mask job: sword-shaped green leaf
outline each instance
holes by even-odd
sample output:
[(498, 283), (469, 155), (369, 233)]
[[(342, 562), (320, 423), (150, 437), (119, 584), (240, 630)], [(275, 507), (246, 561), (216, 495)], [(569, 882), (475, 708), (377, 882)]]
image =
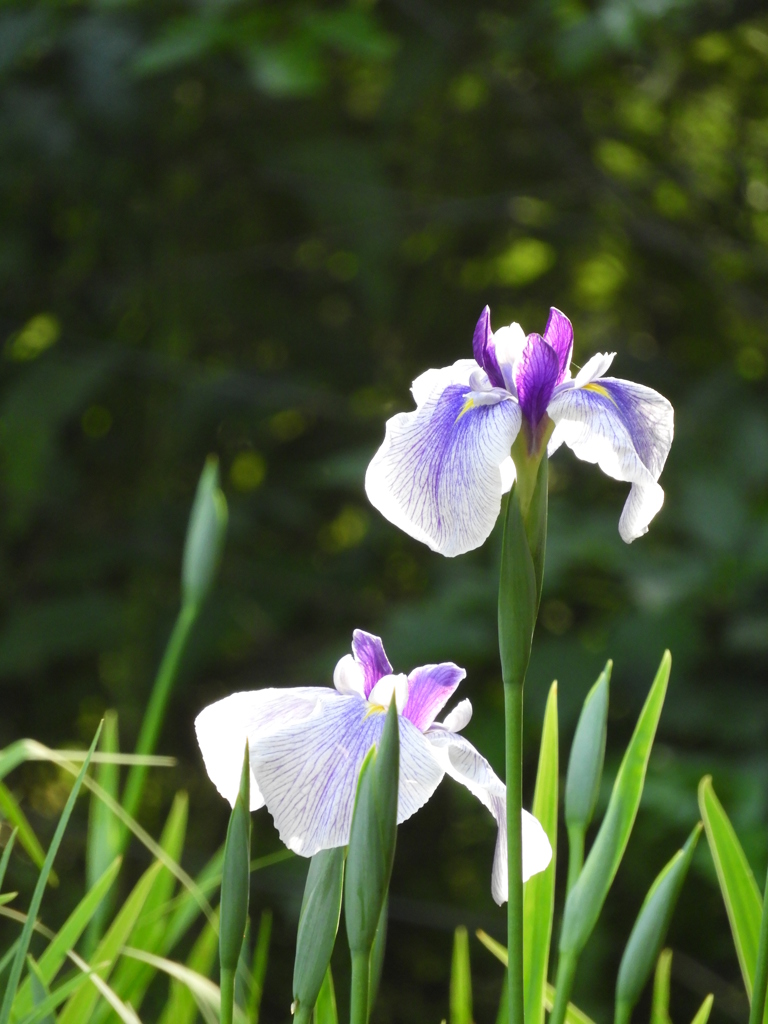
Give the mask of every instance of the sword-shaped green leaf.
[(450, 1010), (449, 1016), (450, 1024), (473, 1024), (471, 968), (469, 950), (468, 934), (465, 927), (460, 926), (455, 929), (451, 971), (449, 1004)]
[(751, 998), (759, 938), (762, 902), (758, 887), (741, 845), (729, 820), (713, 789), (711, 777), (706, 775), (699, 784), (699, 807), (730, 924), (737, 955), (747, 995)]
[(529, 879), (524, 886), (524, 916), (523, 961), (525, 991), (525, 1019), (528, 1024), (544, 1024), (544, 1003), (554, 911), (558, 805), (558, 777), (559, 773), (557, 683), (553, 682), (546, 705), (532, 812), (544, 829), (552, 847), (552, 860), (546, 870)]

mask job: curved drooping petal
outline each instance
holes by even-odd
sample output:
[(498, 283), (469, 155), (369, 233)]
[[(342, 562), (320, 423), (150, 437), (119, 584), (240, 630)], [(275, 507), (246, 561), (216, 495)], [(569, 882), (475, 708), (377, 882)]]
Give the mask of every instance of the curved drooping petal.
[[(333, 698), (317, 703), (313, 713), (298, 723), (286, 722), (283, 728), (255, 737), (251, 745), (251, 769), (284, 844), (298, 854), (309, 857), (321, 850), (347, 844), (359, 771), (367, 751), (380, 739), (386, 717), (384, 713), (371, 713), (370, 705), (354, 696), (344, 696), (328, 689)], [(422, 733), (401, 715), (399, 719), (400, 745), (400, 781), (397, 822), (405, 821), (428, 800), (443, 777), (443, 773)]]
[(385, 652), (382, 641), (379, 637), (359, 629), (353, 631), (352, 648), (355, 661), (360, 665), (364, 676), (364, 694), (367, 698), (375, 685), (383, 676), (392, 674), (393, 670)]
[[(506, 805), (506, 792), (504, 784), (496, 775), (488, 762), (464, 737), (437, 726), (429, 730), (425, 735), (432, 746), (438, 761), (445, 772), (468, 789), (490, 810), (497, 822), (498, 830), (492, 876), (492, 894), (498, 905), (506, 901), (508, 894)], [(523, 882), (546, 868), (552, 859), (551, 845), (540, 823), (523, 809)]]
[(474, 372), (482, 370), (482, 366), (477, 364), (474, 359), (463, 359), (457, 361), (449, 367), (428, 369), (421, 374), (412, 382), (411, 391), (417, 407), (421, 407), (435, 394), (454, 384), (458, 384), (469, 387), (470, 380)]
[(560, 372), (560, 362), (557, 352), (538, 334), (528, 335), (527, 343), (515, 371), (515, 379), (518, 397), (523, 414), (534, 429), (547, 411), (547, 407), (556, 386)]
[(560, 311), (552, 306), (543, 337), (546, 343), (550, 345), (557, 355), (559, 363), (559, 371), (556, 384), (560, 384), (570, 376), (570, 363), (573, 345), (573, 330), (570, 320)]
[(657, 482), (673, 440), (673, 410), (671, 404), (652, 388), (613, 378), (601, 378), (599, 382), (560, 392), (550, 403), (548, 414), (556, 424), (552, 448), (564, 441), (581, 460), (598, 464), (605, 473), (616, 479), (631, 482), (632, 486), (619, 523), (620, 536), (628, 543), (647, 532), (648, 524), (662, 506), (665, 494)]
[[(207, 772), (220, 794), (233, 805), (238, 795), (246, 738), (251, 748), (256, 739), (285, 727), (286, 723), (293, 725), (309, 719), (318, 704), (339, 695), (327, 687), (299, 687), (281, 689), (275, 688), (235, 693), (205, 708), (195, 719), (195, 729)], [(258, 810), (266, 801), (251, 770), (250, 810)]]
[(490, 319), (490, 308), (486, 305), (481, 314), (476, 325), (473, 336), (473, 352), (476, 362), (485, 370), (491, 384), (495, 387), (505, 387), (504, 380), (497, 359)]
[(441, 379), (433, 377), (434, 389), (415, 412), (398, 414), (387, 422), (385, 441), (368, 467), (365, 484), (369, 500), (387, 519), (410, 535), (446, 556), (457, 555), (481, 545), (489, 535), (499, 514), (502, 490), (500, 464), (505, 459), (520, 428), (521, 414), (517, 402), (506, 397), (495, 404), (467, 407), (468, 385), (442, 382), (453, 377), (453, 368), (446, 368)]
[(402, 712), (413, 724), (423, 732), (430, 726), (460, 683), (466, 676), (466, 671), (453, 663), (443, 663), (422, 666), (413, 670), (408, 677), (408, 699)]

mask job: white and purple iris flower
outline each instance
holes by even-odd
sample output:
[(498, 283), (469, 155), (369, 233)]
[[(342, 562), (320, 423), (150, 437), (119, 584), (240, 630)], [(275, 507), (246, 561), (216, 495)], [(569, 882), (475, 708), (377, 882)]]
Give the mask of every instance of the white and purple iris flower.
[(662, 395), (647, 387), (605, 375), (615, 354), (596, 354), (572, 377), (570, 365), (574, 334), (569, 319), (557, 309), (551, 309), (544, 335), (525, 333), (517, 322), (492, 333), (489, 307), (483, 309), (473, 337), (474, 359), (463, 359), (446, 368), (427, 370), (412, 383), (416, 411), (398, 414), (387, 422), (385, 440), (367, 470), (365, 486), (370, 501), (389, 521), (443, 555), (454, 556), (480, 546), (489, 535), (499, 514), (502, 494), (510, 489), (516, 473), (509, 451), (522, 427), (531, 452), (535, 452), (547, 437), (550, 456), (563, 442), (582, 460), (598, 464), (607, 475), (632, 484), (619, 524), (620, 536), (628, 543), (647, 532), (649, 522), (662, 507), (664, 495), (658, 481), (673, 439), (673, 407)]
[[(334, 673), (334, 688), (317, 686), (238, 692), (205, 708), (194, 722), (207, 773), (221, 794), (233, 805), (238, 792), (245, 740), (249, 741), (251, 776), (251, 811), (267, 805), (283, 842), (294, 852), (309, 857), (321, 850), (348, 844), (358, 773), (368, 749), (381, 738), (386, 710), (394, 698), (399, 715), (400, 761), (398, 824), (410, 818), (432, 795), (446, 773), (465, 786), (491, 811), (499, 827), (492, 877), (492, 894), (499, 904), (507, 899), (506, 790), (486, 760), (460, 733), (472, 716), (470, 700), (463, 700), (438, 724), (435, 719), (467, 673), (453, 663), (421, 666), (408, 674), (395, 674), (378, 637), (357, 629), (353, 634), (352, 653), (339, 660)], [(553, 854), (545, 832), (535, 817), (523, 810), (523, 880), (547, 868)]]

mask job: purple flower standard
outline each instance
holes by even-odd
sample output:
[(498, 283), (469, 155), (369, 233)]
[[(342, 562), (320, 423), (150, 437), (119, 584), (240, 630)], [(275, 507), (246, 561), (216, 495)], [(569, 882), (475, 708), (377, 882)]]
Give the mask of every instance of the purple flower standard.
[[(380, 639), (359, 629), (353, 633), (352, 655), (347, 655), (336, 665), (333, 688), (311, 686), (236, 693), (205, 708), (194, 722), (207, 772), (221, 794), (233, 805), (238, 793), (245, 739), (249, 742), (251, 774), (251, 811), (267, 805), (283, 842), (296, 853), (309, 857), (321, 850), (348, 844), (358, 774), (366, 753), (382, 736), (386, 709), (394, 698), (399, 712), (400, 749), (400, 785), (398, 799), (398, 823), (405, 821), (430, 798), (446, 773), (464, 785), (491, 811), (499, 826), (492, 878), (492, 893), (499, 904), (507, 899), (506, 789), (486, 760), (460, 733), (473, 714), (469, 699), (461, 701), (440, 724), (435, 719), (467, 673), (453, 663), (421, 666), (407, 675), (394, 673)], [(523, 810), (523, 880), (547, 868), (553, 854), (546, 834), (536, 818)]]
[(480, 546), (490, 534), (500, 510), (501, 495), (511, 487), (516, 471), (509, 451), (522, 429), (531, 456), (547, 442), (550, 456), (563, 442), (582, 460), (597, 463), (607, 475), (632, 484), (619, 524), (620, 536), (628, 543), (647, 532), (648, 524), (663, 504), (663, 489), (657, 484), (673, 439), (673, 408), (656, 390), (605, 375), (615, 354), (595, 354), (572, 378), (570, 368), (573, 339), (572, 323), (559, 310), (552, 308), (543, 336), (535, 333), (526, 336), (518, 323), (491, 332), (489, 307), (484, 308), (473, 337), (474, 359), (460, 360), (447, 368), (428, 370), (414, 381), (411, 389), (418, 409), (397, 415), (387, 422), (385, 441), (367, 469), (366, 490), (370, 501), (391, 522), (445, 556), (454, 556)]

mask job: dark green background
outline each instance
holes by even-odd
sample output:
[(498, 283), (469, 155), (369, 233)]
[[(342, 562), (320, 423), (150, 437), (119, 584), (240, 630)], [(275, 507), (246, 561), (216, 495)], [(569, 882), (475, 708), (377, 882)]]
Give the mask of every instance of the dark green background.
[[(526, 788), (530, 799), (545, 690), (558, 677), (563, 761), (579, 704), (607, 656), (614, 657), (608, 763), (611, 775), (664, 647), (673, 649), (673, 676), (636, 832), (583, 965), (576, 998), (601, 1021), (608, 1017), (617, 962), (647, 885), (696, 822), (696, 782), (710, 771), (760, 877), (766, 861), (768, 595), (768, 347), (768, 22), (757, 3), (734, 0), (535, 0), (523, 5), (464, 0), (383, 0), (379, 3), (117, 0), (24, 2), (0, 8), (0, 317), (2, 376), (0, 403), (0, 744), (25, 735), (64, 746), (88, 741), (104, 708), (118, 708), (123, 744), (130, 748), (177, 605), (179, 564), (188, 509), (205, 455), (218, 453), (232, 518), (220, 581), (196, 633), (160, 747), (180, 757), (179, 769), (155, 774), (143, 821), (156, 831), (175, 787), (191, 790), (190, 871), (223, 839), (227, 812), (202, 771), (191, 726), (200, 707), (231, 690), (328, 681), (356, 626), (382, 634), (397, 671), (439, 658), (465, 664), (475, 715), (466, 735), (502, 768), (501, 688), (495, 641), (496, 533), (481, 551), (447, 561), (399, 533), (367, 505), (361, 481), (389, 414), (412, 407), (407, 387), (419, 372), (469, 355), (473, 323), (487, 301), (496, 326), (518, 319), (527, 331), (540, 330), (553, 303), (575, 322), (577, 364), (597, 350), (616, 350), (615, 374), (656, 387), (676, 405), (677, 436), (662, 480), (667, 500), (649, 535), (627, 548), (616, 530), (627, 488), (561, 450), (551, 464), (551, 522), (544, 599), (528, 686)], [(504, 933), (488, 889), (494, 832), (489, 814), (450, 780), (400, 834), (380, 1021), (437, 1022), (446, 1012), (451, 927), (462, 921)], [(702, 843), (674, 923), (673, 1015), (683, 1023), (712, 989), (719, 1022), (745, 1017), (738, 970), (707, 852)], [(253, 907), (273, 906), (278, 917), (263, 1020), (286, 1021), (300, 875), (298, 862), (256, 877)], [(50, 834), (64, 792), (56, 774), (38, 766), (11, 778), (42, 837)], [(477, 1022), (493, 1021), (501, 968), (474, 943)], [(62, 860), (62, 908), (81, 887), (84, 811)], [(278, 846), (266, 811), (254, 817), (257, 850)]]

